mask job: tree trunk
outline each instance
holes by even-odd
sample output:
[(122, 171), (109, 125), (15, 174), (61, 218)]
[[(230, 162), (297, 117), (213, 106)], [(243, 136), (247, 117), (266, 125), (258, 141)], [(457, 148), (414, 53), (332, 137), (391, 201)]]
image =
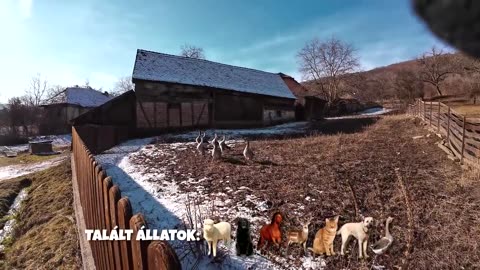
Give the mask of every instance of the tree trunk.
[(443, 95), (438, 84), (437, 83), (436, 88), (437, 92), (439, 96), (443, 96)]

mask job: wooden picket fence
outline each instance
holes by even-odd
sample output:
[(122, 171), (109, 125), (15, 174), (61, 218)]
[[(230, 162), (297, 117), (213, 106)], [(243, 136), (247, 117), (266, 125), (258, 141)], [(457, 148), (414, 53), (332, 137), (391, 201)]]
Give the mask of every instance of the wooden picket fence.
[(406, 113), (421, 119), (434, 130), (438, 133), (444, 136), (447, 144), (456, 157), (458, 157), (462, 163), (465, 163), (475, 167), (480, 167), (480, 118), (461, 115), (450, 107), (440, 102), (425, 102), (421, 100), (417, 100), (415, 103), (410, 105)]
[(121, 198), (121, 192), (118, 186), (112, 183), (112, 179), (98, 163), (84, 143), (74, 127), (72, 127), (72, 141), (75, 170), (82, 209), (87, 229), (104, 229), (110, 232), (116, 225), (120, 229), (133, 229), (133, 234), (131, 240), (115, 241), (89, 241), (96, 269), (117, 269), (121, 270), (134, 269), (182, 269), (179, 260), (175, 252), (167, 242), (159, 241), (135, 241), (136, 236), (141, 227), (146, 225), (143, 215), (139, 213), (133, 215), (130, 200), (126, 197)]

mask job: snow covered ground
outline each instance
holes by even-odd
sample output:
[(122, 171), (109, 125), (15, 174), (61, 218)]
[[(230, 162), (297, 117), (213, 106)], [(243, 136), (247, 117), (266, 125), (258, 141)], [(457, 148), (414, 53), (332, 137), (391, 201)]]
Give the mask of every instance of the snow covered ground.
[[(30, 138), (30, 141), (35, 141), (52, 140), (52, 143), (54, 147), (65, 147), (70, 145), (71, 143), (71, 134), (65, 134), (63, 135), (55, 135), (39, 136)], [(20, 144), (22, 145), (8, 146), (0, 146), (0, 152), (7, 151), (20, 152), (24, 152), (28, 151), (29, 147), (29, 144)]]
[(67, 159), (67, 156), (63, 155), (58, 157), (57, 157), (41, 162), (30, 164), (22, 164), (12, 165), (0, 167), (0, 181), (17, 177), (44, 170), (59, 164)]
[[(262, 199), (250, 194), (248, 186), (233, 190), (229, 187), (229, 180), (225, 177), (225, 184), (221, 191), (209, 192), (208, 187), (209, 177), (205, 176), (184, 175), (183, 180), (175, 179), (173, 175), (178, 174), (181, 169), (176, 167), (177, 154), (181, 151), (191, 151), (192, 155), (196, 155), (193, 142), (156, 143), (161, 138), (149, 138), (128, 141), (100, 154), (95, 157), (107, 172), (113, 178), (113, 182), (119, 186), (123, 196), (128, 196), (131, 201), (134, 212), (142, 212), (145, 216), (148, 226), (155, 229), (183, 228), (182, 222), (187, 217), (186, 205), (191, 205), (194, 199), (204, 217), (211, 211), (222, 220), (230, 222), (232, 226), (232, 234), (235, 235), (236, 225), (235, 218), (242, 217), (249, 219), (253, 227), (257, 229), (268, 222), (270, 218), (267, 214), (267, 203)], [(205, 256), (200, 257), (198, 269), (299, 269), (298, 265), (292, 263), (299, 258), (274, 256), (267, 258), (257, 254), (250, 257), (240, 257), (235, 255), (235, 241), (228, 248), (220, 243), (221, 250), (228, 255), (219, 260), (213, 260)], [(284, 134), (284, 132), (302, 132), (307, 123), (293, 123), (269, 128), (249, 130), (224, 130), (218, 131), (232, 138), (238, 138), (247, 134)], [(185, 253), (185, 244), (175, 242), (171, 243), (182, 260), (183, 269), (191, 269), (198, 259), (190, 253)], [(324, 265), (324, 261), (319, 258), (315, 259), (309, 256), (300, 258), (302, 269), (321, 269)], [(196, 131), (172, 136), (180, 140), (191, 139), (197, 136)], [(240, 141), (230, 139), (229, 144), (234, 145)], [(242, 196), (243, 200), (231, 200), (236, 196)], [(200, 224), (202, 220), (193, 223)]]
[[(28, 194), (26, 188), (25, 188), (20, 191), (20, 192), (15, 199), (12, 205), (9, 210), (7, 215), (9, 218), (2, 229), (0, 229), (0, 243), (2, 243), (6, 238), (10, 236), (13, 231), (15, 225), (17, 220), (14, 217), (15, 213), (16, 214), (20, 207), (22, 202), (26, 199)], [(4, 246), (0, 244), (0, 252), (4, 252), (3, 251), (5, 247)]]
[(341, 119), (356, 118), (360, 116), (366, 117), (371, 116), (373, 116), (382, 115), (392, 111), (391, 109), (386, 109), (382, 107), (374, 107), (376, 108), (371, 108), (360, 112), (354, 115), (350, 115), (335, 117), (328, 117), (325, 119)]
[[(207, 130), (207, 135), (212, 134), (216, 132), (220, 135), (225, 135), (227, 139), (239, 139), (248, 136), (260, 136), (264, 137), (284, 135), (293, 134), (299, 134), (304, 133), (308, 126), (308, 122), (295, 122), (289, 123), (268, 127), (252, 129), (227, 129), (211, 130)], [(198, 136), (198, 131), (189, 132), (167, 136), (169, 138), (180, 140), (191, 140), (197, 136)]]

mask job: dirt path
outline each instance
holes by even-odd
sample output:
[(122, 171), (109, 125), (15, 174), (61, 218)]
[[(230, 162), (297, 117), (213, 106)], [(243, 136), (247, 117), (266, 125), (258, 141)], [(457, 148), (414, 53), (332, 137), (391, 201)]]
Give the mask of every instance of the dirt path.
[(44, 170), (61, 163), (66, 160), (68, 156), (64, 154), (60, 155), (60, 156), (46, 160), (46, 161), (39, 162), (27, 164), (22, 164), (12, 165), (0, 167), (0, 181), (17, 177)]

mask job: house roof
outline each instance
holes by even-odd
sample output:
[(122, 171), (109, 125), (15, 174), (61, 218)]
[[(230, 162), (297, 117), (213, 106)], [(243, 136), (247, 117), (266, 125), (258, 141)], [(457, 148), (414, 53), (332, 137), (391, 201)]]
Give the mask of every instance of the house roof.
[(181, 56), (177, 56), (154, 52), (138, 49), (132, 77), (133, 80), (142, 80), (185, 84), (190, 85), (203, 86), (236, 91), (257, 94), (294, 99), (295, 97), (284, 82), (279, 74), (241, 67), (233, 66), (201, 59), (190, 58)]
[(68, 87), (57, 95), (50, 99), (48, 104), (44, 104), (43, 106), (53, 105), (58, 104), (63, 104), (76, 105), (84, 107), (97, 107), (110, 100), (112, 98), (103, 93), (89, 87)]
[(279, 74), (282, 78), (293, 94), (294, 95), (298, 98), (302, 98), (311, 94), (307, 89), (307, 88), (298, 82), (292, 77), (288, 75), (283, 73), (279, 73)]

